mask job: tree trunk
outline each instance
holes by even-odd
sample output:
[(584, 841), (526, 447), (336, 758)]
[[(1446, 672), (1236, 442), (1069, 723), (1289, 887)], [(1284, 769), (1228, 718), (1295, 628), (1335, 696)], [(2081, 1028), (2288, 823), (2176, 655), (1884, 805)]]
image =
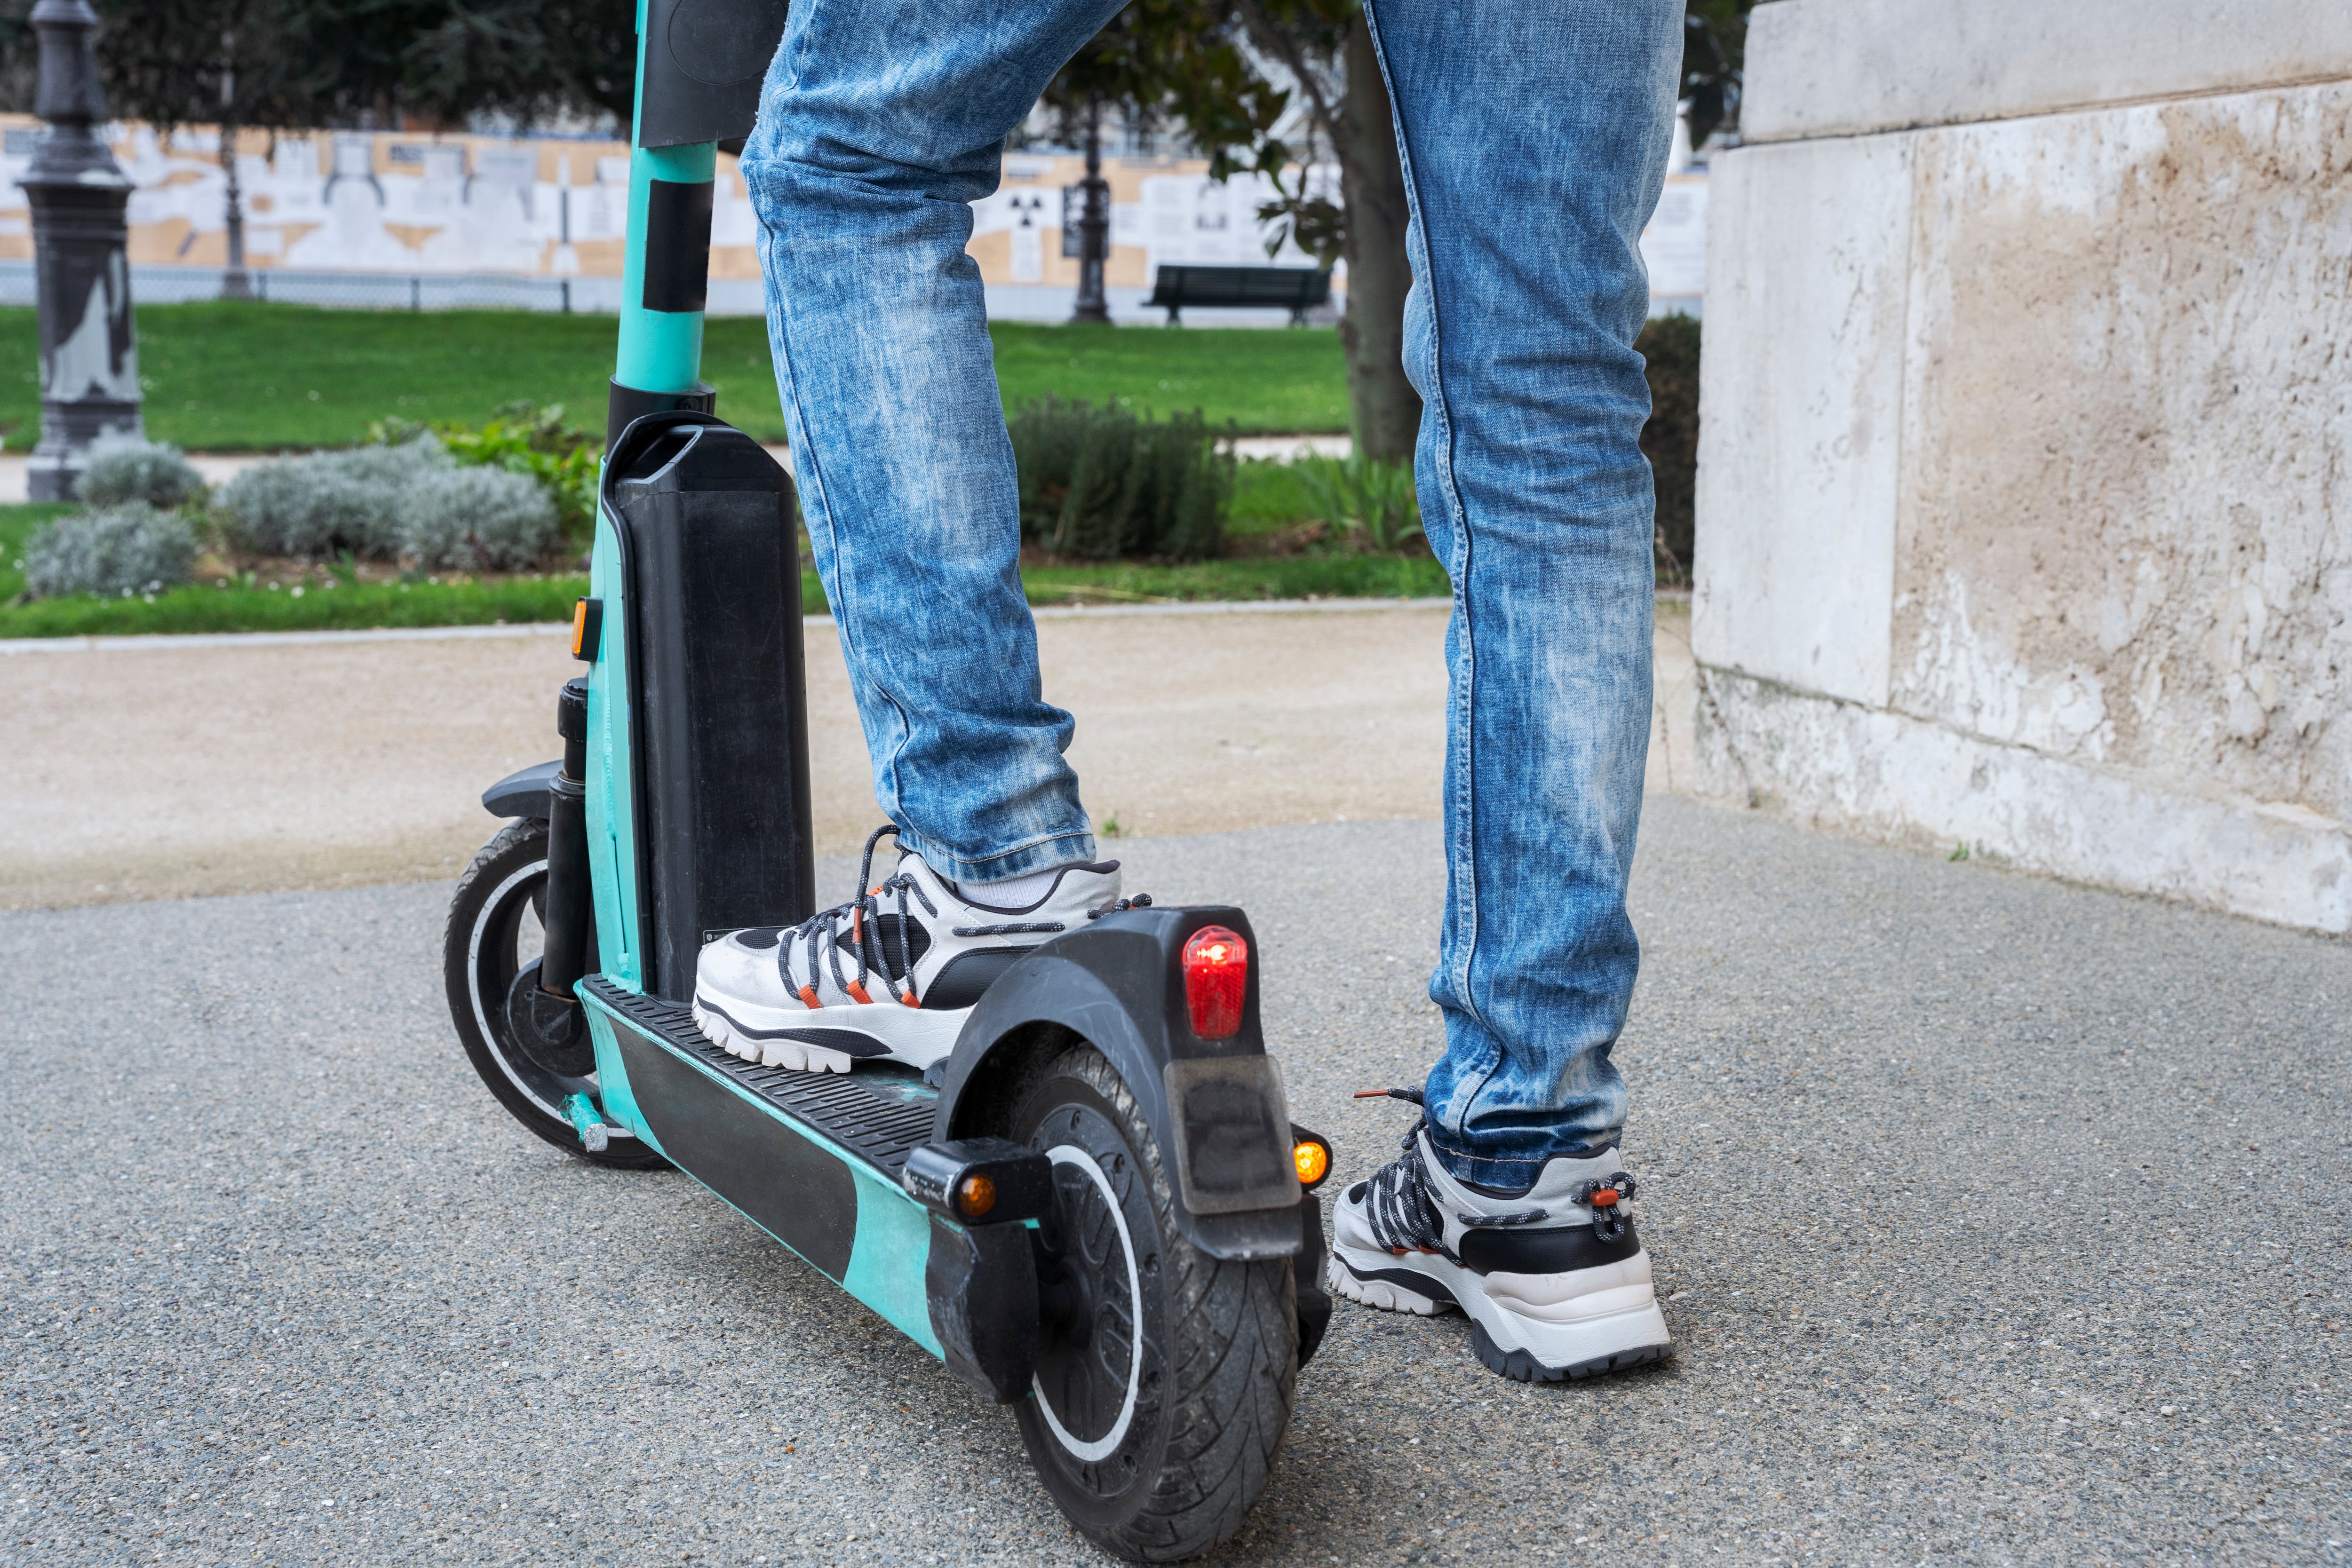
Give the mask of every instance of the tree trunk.
[(250, 276), (247, 269), (242, 195), (236, 154), (236, 130), (226, 122), (219, 127), (220, 141), (219, 160), (226, 177), (225, 223), (228, 261), (223, 277), (220, 297), (225, 299), (249, 299), (254, 297)]
[(1411, 461), (1421, 417), (1422, 401), (1405, 376), (1402, 359), (1404, 302), (1412, 279), (1406, 247), (1408, 207), (1390, 105), (1368, 29), (1360, 16), (1350, 28), (1346, 51), (1346, 83), (1338, 142), (1346, 219), (1344, 253), (1348, 267), (1348, 305), (1339, 329), (1344, 350), (1357, 450), (1368, 457), (1389, 462)]

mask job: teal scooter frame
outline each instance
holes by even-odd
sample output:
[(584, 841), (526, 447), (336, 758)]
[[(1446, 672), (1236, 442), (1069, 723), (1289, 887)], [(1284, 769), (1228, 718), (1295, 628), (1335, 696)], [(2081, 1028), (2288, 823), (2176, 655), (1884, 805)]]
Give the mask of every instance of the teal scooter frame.
[(1328, 1143), (1289, 1122), (1278, 1070), (1263, 1051), (1255, 936), (1241, 909), (1121, 903), (1038, 947), (1007, 954), (946, 1061), (927, 1073), (865, 1061), (842, 1076), (744, 1063), (701, 1037), (688, 1011), (699, 946), (720, 930), (793, 925), (814, 913), (796, 512), (790, 478), (759, 444), (718, 419), (699, 364), (717, 145), (749, 132), (783, 8), (772, 0), (641, 0), (628, 258), (589, 592), (575, 613), (573, 651), (588, 668), (559, 695), (563, 758), (494, 784), (483, 803), (506, 822), (467, 871), (452, 909), (444, 966), (457, 1031), (485, 1082), (524, 1127), (597, 1165), (682, 1169), (1013, 1415), (1042, 1483), (1084, 1534), (1121, 1556), (1162, 1561), (1203, 1550), (1237, 1529), (1265, 1482), (1290, 1413), (1295, 1378), (1328, 1320), (1318, 1186), (1331, 1167)]

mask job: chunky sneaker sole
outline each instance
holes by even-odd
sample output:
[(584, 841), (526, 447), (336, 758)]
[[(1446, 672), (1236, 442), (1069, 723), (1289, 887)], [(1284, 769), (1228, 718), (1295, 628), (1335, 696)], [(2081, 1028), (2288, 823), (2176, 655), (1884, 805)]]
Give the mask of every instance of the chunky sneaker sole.
[(1563, 1274), (1478, 1274), (1433, 1254), (1370, 1254), (1335, 1247), (1328, 1270), (1330, 1289), (1369, 1307), (1427, 1316), (1459, 1309), (1474, 1321), (1473, 1349), (1489, 1370), (1524, 1382), (1573, 1380), (1655, 1362), (1671, 1354), (1671, 1338), (1654, 1297), (1647, 1253), (1637, 1251), (1630, 1260)]
[(783, 1008), (766, 1007), (738, 998), (713, 998), (698, 987), (691, 1015), (705, 1037), (742, 1060), (791, 1070), (845, 1073), (856, 1061), (887, 1058), (926, 1070), (949, 1055), (971, 1009), (933, 1009), (906, 1007), (894, 1001), (810, 1009), (797, 1002)]

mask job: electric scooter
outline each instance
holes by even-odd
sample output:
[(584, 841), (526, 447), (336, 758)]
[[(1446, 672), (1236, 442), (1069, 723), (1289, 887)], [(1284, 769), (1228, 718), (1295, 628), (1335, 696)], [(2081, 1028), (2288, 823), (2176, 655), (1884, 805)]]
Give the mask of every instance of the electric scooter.
[(482, 798), (500, 827), (460, 879), (446, 930), (445, 976), (457, 1036), (491, 1093), (530, 1132), (600, 1166), (681, 1169), (934, 1355), (971, 1388), (1012, 1410), (1039, 1479), (1079, 1531), (1105, 1550), (1143, 1561), (1189, 1556), (1232, 1534), (1265, 1484), (1292, 1406), (1295, 1378), (1328, 1322), (1318, 1186), (1332, 1166), (1328, 1143), (1293, 1124), (1259, 1025), (1258, 944), (1243, 910), (1122, 903), (1007, 962), (973, 1007), (949, 1058), (927, 1072), (863, 1061), (843, 1075), (748, 1064), (703, 1038), (688, 1015), (699, 947), (729, 929), (794, 925), (815, 913), (796, 505), (791, 479), (757, 442), (720, 421), (699, 373), (716, 148), (748, 135), (783, 17), (778, 0), (642, 0), (626, 271), (588, 596), (575, 607), (572, 651), (586, 668), (558, 695), (562, 758), (499, 780)]

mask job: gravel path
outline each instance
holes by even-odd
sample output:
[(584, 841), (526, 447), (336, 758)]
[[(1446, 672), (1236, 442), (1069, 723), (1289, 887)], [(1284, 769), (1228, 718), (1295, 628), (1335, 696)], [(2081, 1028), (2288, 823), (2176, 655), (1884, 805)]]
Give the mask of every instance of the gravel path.
[[(509, 771), (555, 755), (554, 693), (578, 669), (562, 635), (512, 629), (364, 642), (267, 640), (224, 646), (128, 645), (11, 652), (0, 666), (0, 910), (452, 878), (495, 826), (478, 807), (479, 791)], [(1405, 603), (1392, 608), (1234, 612), (1215, 604), (1139, 616), (1117, 611), (1045, 612), (1038, 622), (1046, 695), (1079, 718), (1072, 756), (1097, 821), (1141, 836), (1192, 835), (1273, 825), (1434, 816), (1444, 730), (1444, 609)], [(813, 796), (819, 846), (846, 853), (879, 821), (866, 752), (833, 627), (814, 622), (808, 630)], [(1687, 790), (1694, 781), (1688, 608), (1667, 601), (1660, 608), (1650, 789)]]
[[(2352, 946), (1838, 840), (1654, 798), (1638, 881), (1649, 966), (1621, 1055), (1637, 1092), (1629, 1151), (1680, 1354), (1660, 1369), (1566, 1387), (1524, 1388), (1478, 1369), (1461, 1319), (1401, 1320), (1341, 1305), (1267, 1497), (1221, 1561), (1237, 1563), (2336, 1563), (2352, 1554), (2352, 1302), (2347, 1300)], [(435, 957), (446, 887), (423, 885), (0, 915), (9, 1005), (0, 1366), (0, 1563), (1092, 1563), (1028, 1475), (1011, 1421), (683, 1176), (598, 1173), (518, 1133), (472, 1078), (445, 1025)], [(1347, 1092), (1413, 1077), (1434, 1048), (1422, 987), (1441, 876), (1433, 826), (1391, 823), (1288, 828), (1133, 845), (1134, 884), (1167, 898), (1239, 897), (1263, 933), (1270, 1022), (1301, 1119), (1333, 1134), (1350, 1180), (1391, 1151), (1404, 1112)]]

